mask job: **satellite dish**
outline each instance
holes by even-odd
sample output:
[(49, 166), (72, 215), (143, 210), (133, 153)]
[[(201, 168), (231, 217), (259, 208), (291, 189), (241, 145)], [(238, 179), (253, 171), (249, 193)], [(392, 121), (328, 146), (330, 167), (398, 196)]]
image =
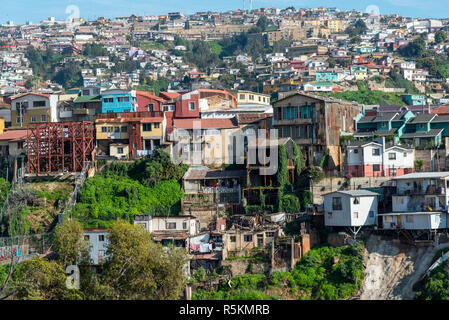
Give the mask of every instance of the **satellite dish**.
[(366, 7), (365, 12), (370, 14), (373, 15), (378, 15), (376, 16), (380, 15), (380, 10), (378, 6), (374, 5), (370, 5)]

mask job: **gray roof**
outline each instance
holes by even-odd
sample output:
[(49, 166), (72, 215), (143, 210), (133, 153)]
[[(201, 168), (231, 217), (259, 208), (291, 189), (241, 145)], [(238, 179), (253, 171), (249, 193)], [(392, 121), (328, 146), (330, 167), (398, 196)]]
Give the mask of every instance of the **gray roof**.
[(432, 123), (447, 122), (449, 122), (449, 115), (437, 115), (432, 121)]
[(440, 135), (444, 129), (432, 129), (426, 132), (421, 132), (405, 133), (399, 138), (403, 139), (406, 138), (425, 137), (434, 137)]
[(439, 214), (444, 213), (441, 211), (426, 211), (422, 212), (396, 212), (379, 214), (379, 216), (393, 216), (410, 215), (428, 215)]
[(409, 119), (408, 123), (414, 124), (417, 123), (428, 123), (437, 115), (433, 114), (418, 114), (416, 117)]
[(380, 122), (391, 121), (398, 116), (398, 114), (394, 112), (384, 112), (379, 114), (371, 121), (374, 122)]
[(379, 196), (379, 194), (368, 190), (358, 189), (360, 190), (341, 190), (323, 194), (326, 195), (334, 193), (342, 193), (351, 196)]
[(392, 178), (392, 180), (397, 180), (416, 179), (441, 179), (446, 177), (449, 176), (449, 171), (446, 171), (442, 172), (418, 172), (407, 174), (400, 176)]

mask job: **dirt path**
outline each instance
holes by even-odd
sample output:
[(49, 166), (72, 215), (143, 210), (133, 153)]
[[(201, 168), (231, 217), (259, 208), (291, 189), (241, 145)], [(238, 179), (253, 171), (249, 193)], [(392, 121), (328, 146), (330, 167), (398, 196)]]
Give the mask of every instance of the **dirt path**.
[(432, 246), (424, 247), (418, 247), (410, 246), (388, 240), (383, 240), (378, 236), (371, 236), (367, 242), (364, 257), (366, 268), (366, 275), (360, 291), (359, 300), (410, 300), (414, 298), (413, 286), (430, 266), (433, 258), (437, 250), (445, 247), (449, 247), (449, 243), (443, 244), (437, 247)]

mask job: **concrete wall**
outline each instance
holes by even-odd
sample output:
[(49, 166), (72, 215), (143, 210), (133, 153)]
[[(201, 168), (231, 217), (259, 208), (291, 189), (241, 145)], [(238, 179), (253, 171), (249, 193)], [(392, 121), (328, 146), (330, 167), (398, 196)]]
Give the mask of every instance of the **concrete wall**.
[[(343, 185), (346, 179), (337, 177), (330, 177), (324, 179), (317, 183), (313, 183), (313, 186), (311, 186), (311, 190), (313, 194), (313, 200), (315, 204), (323, 204), (323, 196), (321, 195), (328, 193), (339, 190), (344, 190)], [(354, 177), (350, 179), (350, 186), (346, 189), (354, 189), (365, 188), (376, 188), (381, 186), (385, 182), (391, 179), (388, 177)]]

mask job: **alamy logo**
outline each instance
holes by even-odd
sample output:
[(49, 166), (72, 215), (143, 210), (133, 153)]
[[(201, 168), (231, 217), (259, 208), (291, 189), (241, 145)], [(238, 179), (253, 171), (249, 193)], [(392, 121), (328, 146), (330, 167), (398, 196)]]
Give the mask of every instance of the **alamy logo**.
[(71, 265), (66, 268), (65, 272), (67, 276), (66, 281), (66, 287), (69, 289), (79, 289), (80, 287), (80, 273), (79, 269), (77, 265)]

